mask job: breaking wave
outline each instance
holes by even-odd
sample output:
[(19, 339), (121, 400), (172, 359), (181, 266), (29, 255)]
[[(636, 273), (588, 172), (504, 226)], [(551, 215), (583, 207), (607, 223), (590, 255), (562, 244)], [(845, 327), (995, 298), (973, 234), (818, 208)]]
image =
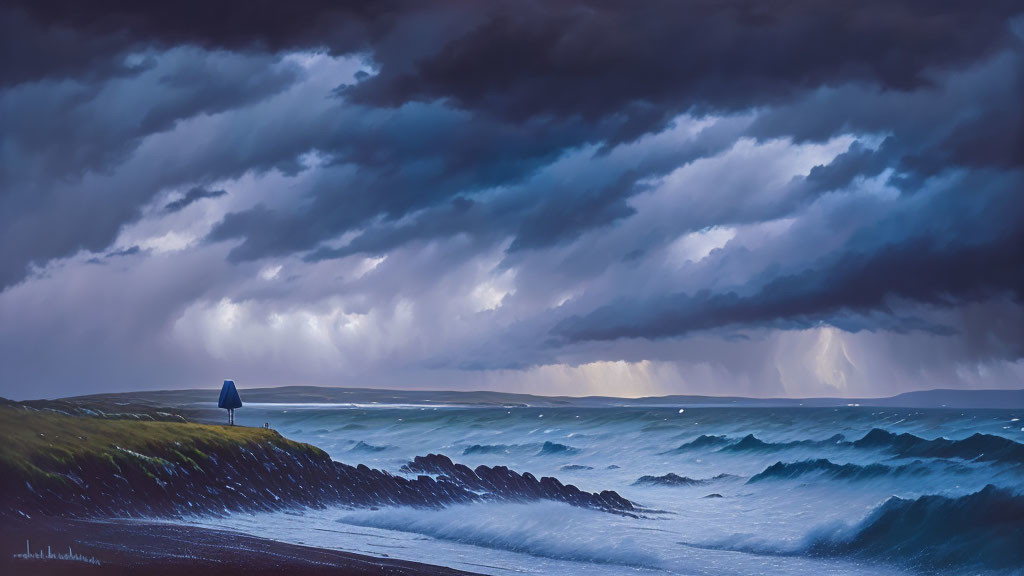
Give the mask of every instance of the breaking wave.
[(519, 447), (502, 444), (492, 445), (475, 444), (468, 447), (463, 450), (463, 455), (484, 454), (504, 454), (508, 453), (513, 449)]
[(681, 452), (691, 450), (715, 448), (722, 447), (732, 442), (725, 435), (701, 435), (692, 441), (681, 445), (671, 452)]
[(537, 454), (537, 456), (551, 455), (570, 455), (579, 453), (580, 449), (562, 444), (548, 441), (545, 441), (543, 445)]
[(520, 453), (530, 451), (538, 451), (534, 454), (538, 456), (553, 455), (570, 455), (579, 453), (580, 449), (570, 446), (546, 440), (543, 444), (537, 443), (513, 444), (475, 444), (464, 449), (462, 455), (484, 455)]
[(344, 515), (337, 522), (351, 525), (409, 532), (445, 540), (555, 559), (648, 568), (660, 568), (662, 561), (643, 549), (632, 537), (619, 531), (605, 528), (599, 520), (599, 512), (577, 509), (562, 503), (541, 502), (532, 504), (502, 504), (460, 505), (438, 510), (425, 510), (409, 508), (386, 508), (375, 511), (358, 511)]
[(1002, 488), (989, 485), (978, 492), (955, 498), (933, 495), (908, 500), (892, 497), (854, 527), (826, 530), (810, 536), (807, 552), (812, 555), (838, 555), (890, 560), (928, 568), (943, 568), (977, 566), (994, 569), (1000, 569), (1024, 566), (1024, 497)]
[(587, 471), (595, 469), (590, 466), (584, 465), (572, 464), (574, 465), (565, 465), (560, 468), (561, 471)]
[(933, 571), (963, 573), (968, 569), (1002, 570), (1024, 566), (1024, 497), (1004, 488), (988, 485), (980, 491), (959, 497), (928, 495), (913, 499), (890, 498), (876, 508), (861, 521), (854, 524), (833, 523), (815, 529), (800, 541), (771, 543), (759, 538), (751, 540), (749, 535), (739, 534), (713, 544), (686, 543), (697, 548), (738, 551), (756, 554), (784, 556), (843, 557), (886, 562), (911, 568)]
[[(900, 466), (891, 466), (875, 463), (867, 465), (849, 464), (836, 464), (827, 459), (812, 459), (795, 462), (785, 463), (779, 461), (749, 479), (747, 484), (770, 480), (790, 479), (808, 475), (817, 475), (828, 478), (854, 481), (871, 479), (888, 476), (911, 476), (926, 475), (934, 471), (928, 465), (919, 460)], [(963, 471), (961, 468), (954, 471)]]
[(359, 441), (348, 451), (352, 452), (371, 453), (382, 452), (392, 448), (391, 446), (379, 446)]
[(841, 433), (824, 440), (797, 440), (785, 442), (767, 442), (750, 433), (737, 441), (723, 436), (713, 436), (703, 435), (688, 443), (683, 444), (671, 452), (681, 452), (689, 450), (719, 448), (718, 452), (766, 452), (800, 448), (827, 448), (832, 447), (879, 450), (902, 458), (953, 458), (976, 461), (1024, 464), (1024, 444), (998, 435), (977, 433), (961, 440), (950, 440), (945, 438), (927, 439), (908, 433), (897, 434), (876, 427), (858, 440), (848, 441)]
[(632, 485), (637, 486), (697, 486), (704, 485), (717, 481), (735, 477), (729, 474), (720, 474), (708, 479), (695, 479), (678, 475), (674, 473), (668, 473), (661, 476), (653, 476), (649, 475), (643, 476), (636, 480)]
[(760, 451), (771, 451), (805, 447), (815, 448), (822, 447), (842, 445), (846, 443), (845, 438), (842, 434), (837, 434), (825, 440), (801, 440), (777, 443), (763, 441), (759, 439), (752, 434), (749, 434), (737, 442), (724, 446), (720, 451), (725, 452)]
[(969, 437), (961, 440), (950, 440), (943, 438), (929, 440), (907, 433), (897, 434), (876, 427), (859, 440), (852, 442), (852, 447), (864, 449), (876, 449), (902, 457), (931, 458), (959, 458), (969, 460), (1012, 463), (1019, 464), (1024, 463), (1024, 445), (1004, 437), (988, 434), (976, 433)]

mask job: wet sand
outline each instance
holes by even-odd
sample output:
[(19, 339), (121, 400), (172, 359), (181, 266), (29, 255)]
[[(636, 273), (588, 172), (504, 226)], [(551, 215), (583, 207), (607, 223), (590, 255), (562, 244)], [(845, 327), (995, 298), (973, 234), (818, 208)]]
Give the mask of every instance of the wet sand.
[[(126, 574), (202, 576), (227, 575), (280, 574), (311, 575), (472, 576), (468, 572), (406, 561), (282, 543), (226, 531), (137, 521), (72, 520), (53, 518), (27, 520), (0, 516), (0, 573), (14, 575), (91, 575)], [(69, 545), (74, 553), (95, 558), (101, 562), (100, 566), (71, 561), (14, 559), (12, 555), (25, 552), (25, 539), (30, 539), (33, 554), (50, 546), (54, 553), (67, 553)]]

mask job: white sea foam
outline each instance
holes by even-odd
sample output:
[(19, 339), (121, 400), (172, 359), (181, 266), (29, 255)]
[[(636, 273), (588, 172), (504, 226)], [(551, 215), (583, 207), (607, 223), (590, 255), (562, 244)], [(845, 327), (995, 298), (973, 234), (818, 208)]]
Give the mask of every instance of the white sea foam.
[(663, 560), (650, 550), (646, 550), (630, 530), (622, 530), (623, 519), (601, 512), (583, 509), (560, 503), (544, 501), (526, 504), (498, 503), (455, 506), (440, 510), (397, 508), (351, 512), (340, 517), (338, 523), (415, 533), (468, 544), (563, 560), (652, 568), (663, 568)]

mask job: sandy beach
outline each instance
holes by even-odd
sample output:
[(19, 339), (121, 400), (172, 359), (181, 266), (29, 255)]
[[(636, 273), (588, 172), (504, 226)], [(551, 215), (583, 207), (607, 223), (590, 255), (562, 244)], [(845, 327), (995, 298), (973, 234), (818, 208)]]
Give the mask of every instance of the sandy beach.
[[(209, 575), (242, 575), (263, 574), (392, 576), (467, 575), (471, 573), (441, 567), (398, 560), (288, 544), (225, 531), (130, 520), (75, 520), (52, 518), (38, 518), (30, 520), (5, 518), (0, 528), (0, 573), (14, 575), (56, 575), (127, 574), (204, 576)], [(25, 552), (25, 539), (30, 540), (33, 554), (48, 546), (56, 553), (66, 553), (69, 547), (77, 554), (98, 559), (101, 566), (72, 561), (15, 559), (12, 555)]]

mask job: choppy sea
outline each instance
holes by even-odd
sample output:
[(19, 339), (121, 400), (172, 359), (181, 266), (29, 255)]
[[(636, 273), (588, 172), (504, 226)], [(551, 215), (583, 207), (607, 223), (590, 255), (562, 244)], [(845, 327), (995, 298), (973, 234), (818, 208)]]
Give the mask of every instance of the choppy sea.
[(400, 468), (418, 454), (440, 453), (468, 466), (502, 465), (538, 476), (550, 476), (588, 491), (612, 490), (652, 511), (637, 519), (548, 501), (460, 505), (434, 510), (406, 508), (334, 509), (196, 519), (195, 524), (233, 529), (282, 541), (437, 564), (484, 574), (652, 574), (737, 575), (1022, 574), (1024, 570), (1024, 414), (1020, 410), (886, 409), (853, 406), (840, 408), (636, 407), (564, 408), (361, 405), (248, 405), (237, 412), (237, 423), (261, 427), (265, 421), (288, 438), (317, 445), (340, 462), (369, 465), (401, 476)]

